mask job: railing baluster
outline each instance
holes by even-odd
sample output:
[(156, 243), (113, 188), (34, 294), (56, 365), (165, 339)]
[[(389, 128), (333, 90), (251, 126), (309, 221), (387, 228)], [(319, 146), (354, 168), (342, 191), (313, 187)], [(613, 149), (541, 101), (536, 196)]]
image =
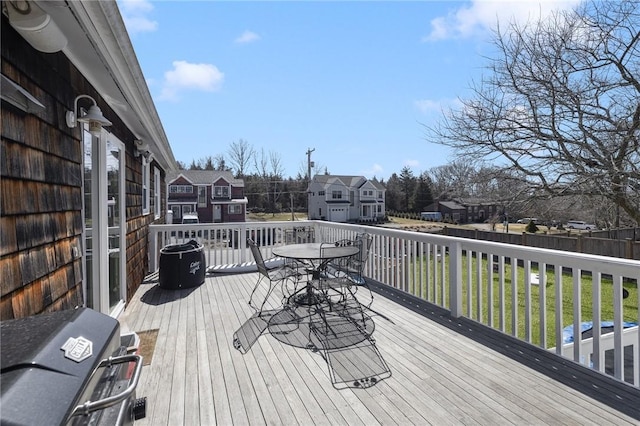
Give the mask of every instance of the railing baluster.
[(573, 334), (574, 338), (573, 353), (573, 359), (578, 362), (582, 362), (581, 357), (581, 343), (582, 339), (581, 330), (581, 324), (582, 320), (581, 311), (581, 298), (582, 294), (581, 287), (581, 277), (582, 273), (580, 268), (572, 268), (573, 280)]
[(562, 354), (563, 340), (562, 332), (563, 328), (563, 316), (562, 305), (563, 301), (562, 284), (563, 266), (555, 264), (554, 266), (555, 278), (555, 328), (556, 332), (555, 341), (556, 354), (560, 355)]
[(539, 327), (540, 341), (539, 346), (546, 349), (547, 347), (547, 323), (546, 319), (547, 313), (546, 301), (547, 303), (546, 288), (547, 281), (546, 266), (544, 262), (538, 265), (539, 297), (538, 301), (539, 309)]
[[(594, 324), (600, 324), (602, 320), (601, 317), (601, 273), (596, 273), (593, 278), (592, 289), (592, 298), (593, 320)], [(593, 346), (591, 351), (592, 355), (593, 368), (602, 372), (605, 372), (605, 364), (602, 356), (603, 352), (601, 350), (601, 335), (599, 327), (593, 328)]]
[(525, 323), (525, 340), (528, 342), (532, 342), (531, 319), (531, 260), (524, 260), (524, 275), (525, 309), (524, 319)]

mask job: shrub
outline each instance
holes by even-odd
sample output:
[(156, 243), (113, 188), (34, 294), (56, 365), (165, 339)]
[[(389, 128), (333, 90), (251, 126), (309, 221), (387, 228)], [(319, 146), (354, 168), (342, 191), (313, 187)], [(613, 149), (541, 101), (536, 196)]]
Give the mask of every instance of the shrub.
[(526, 232), (529, 233), (535, 233), (539, 230), (535, 223), (532, 221), (530, 221), (527, 225), (525, 229)]

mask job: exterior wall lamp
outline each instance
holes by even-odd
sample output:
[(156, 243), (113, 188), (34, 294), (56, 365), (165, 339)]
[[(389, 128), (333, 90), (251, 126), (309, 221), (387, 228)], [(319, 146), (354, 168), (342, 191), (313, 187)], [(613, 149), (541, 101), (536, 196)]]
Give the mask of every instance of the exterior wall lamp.
[[(80, 95), (75, 98), (73, 111), (67, 111), (66, 116), (66, 122), (68, 127), (75, 128), (78, 122), (89, 123), (89, 132), (95, 136), (99, 136), (102, 128), (102, 126), (109, 126), (113, 124), (102, 115), (102, 111), (97, 105), (96, 101), (90, 96), (86, 95)], [(80, 115), (80, 111), (78, 111), (78, 101), (82, 98), (87, 98), (91, 100), (93, 104), (90, 106), (88, 111), (84, 115)], [(77, 111), (78, 116), (75, 115)]]
[(145, 142), (141, 140), (135, 140), (135, 145), (136, 145), (134, 153), (134, 156), (137, 157), (143, 156), (145, 158), (147, 162), (151, 162), (153, 157), (153, 154), (151, 153), (149, 143)]

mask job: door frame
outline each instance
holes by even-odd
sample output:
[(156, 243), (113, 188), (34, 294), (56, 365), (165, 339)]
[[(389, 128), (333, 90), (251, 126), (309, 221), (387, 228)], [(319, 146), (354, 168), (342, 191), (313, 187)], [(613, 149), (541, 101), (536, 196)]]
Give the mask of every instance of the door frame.
[[(84, 305), (102, 313), (107, 314), (113, 317), (118, 317), (124, 309), (126, 294), (126, 183), (125, 144), (103, 128), (99, 137), (88, 132), (88, 124), (84, 124), (82, 139), (83, 153), (89, 137), (91, 142), (90, 156), (91, 166), (91, 205), (84, 205), (85, 183), (84, 172), (82, 181), (83, 201), (83, 252), (85, 261), (83, 265), (83, 289)], [(109, 239), (114, 230), (109, 227), (107, 146), (107, 140), (118, 148), (119, 176), (118, 183), (119, 201), (119, 226), (120, 230), (118, 244), (119, 258), (119, 267), (120, 299), (114, 306), (110, 306), (109, 295), (109, 256), (114, 252), (109, 247)], [(91, 238), (91, 277), (89, 277), (85, 263), (88, 258), (86, 238)], [(86, 212), (89, 208), (91, 212), (91, 229), (86, 228)], [(91, 286), (91, 300), (88, 300), (89, 286)], [(83, 170), (87, 159), (83, 154)]]

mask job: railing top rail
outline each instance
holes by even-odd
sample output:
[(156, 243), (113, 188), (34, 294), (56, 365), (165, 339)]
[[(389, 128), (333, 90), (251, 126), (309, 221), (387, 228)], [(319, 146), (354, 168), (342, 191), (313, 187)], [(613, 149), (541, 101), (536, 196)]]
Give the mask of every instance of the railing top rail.
[(318, 222), (320, 227), (325, 226), (346, 229), (352, 228), (357, 231), (365, 229), (372, 234), (418, 242), (442, 245), (450, 247), (456, 244), (460, 244), (462, 250), (468, 250), (495, 255), (529, 260), (540, 263), (551, 263), (569, 267), (574, 267), (589, 270), (597, 266), (599, 272), (640, 278), (640, 261), (620, 258), (572, 252), (489, 241), (479, 240), (412, 231), (370, 226)]
[(215, 223), (185, 224), (159, 224), (150, 226), (150, 232), (167, 231), (175, 231), (215, 229), (243, 229), (280, 228), (293, 228), (303, 226), (312, 226), (318, 229), (326, 228), (337, 229), (355, 232), (366, 232), (375, 235), (409, 241), (453, 247), (458, 244), (462, 250), (467, 250), (512, 258), (525, 259), (534, 262), (552, 264), (587, 270), (593, 269), (605, 274), (619, 275), (640, 278), (640, 261), (620, 258), (541, 248), (465, 238), (367, 225), (310, 220), (294, 221)]

